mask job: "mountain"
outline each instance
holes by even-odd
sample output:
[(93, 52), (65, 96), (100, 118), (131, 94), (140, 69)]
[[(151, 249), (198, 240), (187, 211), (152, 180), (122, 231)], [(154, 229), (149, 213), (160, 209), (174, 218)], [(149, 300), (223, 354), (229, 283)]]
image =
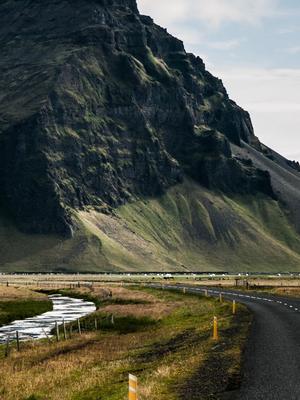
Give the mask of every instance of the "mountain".
[(3, 271), (135, 271), (247, 270), (252, 271), (300, 270), (300, 207), (300, 166), (285, 159), (262, 144), (254, 134), (249, 114), (230, 99), (220, 79), (211, 75), (200, 58), (186, 52), (183, 43), (155, 24), (151, 18), (139, 14), (135, 0), (3, 0), (0, 6), (0, 207), (0, 263)]

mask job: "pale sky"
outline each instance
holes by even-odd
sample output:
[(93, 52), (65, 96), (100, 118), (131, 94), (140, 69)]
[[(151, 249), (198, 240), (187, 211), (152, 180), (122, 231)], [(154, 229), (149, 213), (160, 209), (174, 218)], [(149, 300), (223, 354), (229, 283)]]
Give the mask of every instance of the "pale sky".
[(300, 0), (137, 0), (141, 13), (152, 16), (156, 23), (168, 29), (170, 33), (184, 41), (186, 50), (202, 57), (209, 71), (223, 80), (231, 98), (244, 108), (250, 112), (256, 135), (267, 145), (289, 158), (300, 160)]

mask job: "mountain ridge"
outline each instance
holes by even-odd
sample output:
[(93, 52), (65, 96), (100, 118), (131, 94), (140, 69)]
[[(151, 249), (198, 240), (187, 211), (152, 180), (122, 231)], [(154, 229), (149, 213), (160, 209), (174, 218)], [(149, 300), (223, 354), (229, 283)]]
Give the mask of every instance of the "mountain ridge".
[[(203, 60), (185, 51), (183, 43), (155, 24), (151, 18), (139, 14), (135, 0), (93, 0), (30, 1), (6, 0), (0, 6), (0, 73), (1, 100), (0, 105), (0, 184), (3, 189), (0, 195), (0, 206), (3, 215), (11, 221), (20, 232), (34, 239), (34, 235), (58, 235), (62, 241), (71, 241), (82, 234), (81, 212), (94, 212), (114, 217), (119, 208), (144, 198), (162, 197), (175, 187), (191, 179), (205, 191), (210, 190), (218, 196), (266, 196), (271, 203), (277, 199), (298, 218), (296, 201), (285, 204), (289, 194), (282, 194), (272, 182), (272, 168), (261, 168), (257, 158), (247, 156), (243, 150), (247, 146), (265, 157), (275, 157), (273, 163), (281, 162), (255, 136), (249, 114), (230, 99), (221, 81), (206, 70)], [(99, 254), (99, 268), (110, 261), (103, 257), (101, 241), (96, 234), (92, 251)], [(286, 163), (286, 169), (291, 168), (298, 174), (296, 165)]]

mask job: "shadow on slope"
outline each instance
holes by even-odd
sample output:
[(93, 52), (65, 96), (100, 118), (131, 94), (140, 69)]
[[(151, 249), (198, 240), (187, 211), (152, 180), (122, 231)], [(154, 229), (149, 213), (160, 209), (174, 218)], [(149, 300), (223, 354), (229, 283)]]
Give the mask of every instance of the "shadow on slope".
[(285, 212), (276, 201), (262, 195), (258, 196), (229, 197), (210, 191), (191, 181), (185, 181), (184, 183), (173, 187), (164, 195), (158, 198), (138, 200), (117, 209), (114, 215), (107, 215), (92, 210), (78, 212), (76, 216), (78, 228), (72, 239), (63, 239), (54, 236), (38, 235), (31, 236), (20, 233), (8, 222), (2, 218), (0, 224), (0, 262), (2, 271), (71, 271), (91, 272), (110, 271), (244, 271), (300, 271), (300, 238)]

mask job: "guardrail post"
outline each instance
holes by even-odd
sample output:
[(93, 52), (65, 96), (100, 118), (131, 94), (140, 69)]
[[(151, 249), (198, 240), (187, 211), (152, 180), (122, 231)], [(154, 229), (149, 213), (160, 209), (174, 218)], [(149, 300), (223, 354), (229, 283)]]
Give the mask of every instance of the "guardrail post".
[(128, 399), (131, 400), (138, 400), (137, 395), (138, 381), (137, 377), (131, 374), (129, 374), (129, 394)]

